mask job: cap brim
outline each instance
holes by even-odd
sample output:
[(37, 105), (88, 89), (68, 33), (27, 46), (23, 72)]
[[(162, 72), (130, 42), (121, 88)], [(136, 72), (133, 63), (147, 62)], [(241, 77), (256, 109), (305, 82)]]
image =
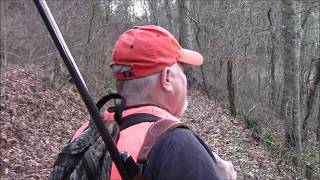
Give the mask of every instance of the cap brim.
[(178, 61), (184, 63), (192, 65), (201, 65), (203, 62), (203, 58), (201, 54), (195, 51), (190, 50), (186, 49), (182, 49), (180, 54), (181, 56)]

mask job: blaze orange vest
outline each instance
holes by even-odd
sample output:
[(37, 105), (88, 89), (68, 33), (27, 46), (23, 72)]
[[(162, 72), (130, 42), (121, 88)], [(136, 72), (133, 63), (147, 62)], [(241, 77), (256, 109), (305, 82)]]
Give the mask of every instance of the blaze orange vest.
[[(152, 122), (143, 122), (129, 127), (125, 129), (120, 132), (119, 139), (117, 143), (117, 147), (120, 152), (126, 151), (132, 156), (135, 161), (137, 161), (138, 154), (143, 144), (146, 135), (149, 128), (152, 124)], [(126, 110), (122, 113), (123, 117), (134, 114), (139, 113), (145, 113), (154, 115), (164, 119), (169, 119), (179, 121), (181, 121), (175, 117), (168, 112), (158, 107), (154, 106), (142, 106), (144, 107), (133, 108)], [(121, 180), (121, 177), (113, 162), (111, 172), (111, 180)], [(80, 129), (78, 129), (72, 139), (72, 141), (80, 136), (80, 135), (89, 124), (87, 121)], [(105, 112), (103, 117), (107, 120), (113, 120), (114, 113)]]

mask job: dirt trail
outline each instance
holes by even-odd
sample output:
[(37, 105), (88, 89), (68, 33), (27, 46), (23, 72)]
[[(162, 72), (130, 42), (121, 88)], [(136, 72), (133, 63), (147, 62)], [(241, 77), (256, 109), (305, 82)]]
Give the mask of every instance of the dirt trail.
[[(87, 114), (83, 104), (77, 93), (72, 87), (50, 88), (45, 82), (43, 76), (46, 72), (39, 67), (34, 65), (25, 67), (14, 65), (10, 65), (5, 69), (1, 69), (1, 102), (0, 106), (1, 112), (1, 130), (0, 137), (1, 159), (0, 163), (1, 167), (0, 175), (2, 179), (46, 179), (50, 171), (52, 164), (63, 144), (67, 142), (73, 133), (82, 123), (87, 118)], [(195, 131), (211, 146), (212, 150), (216, 152), (225, 159), (233, 162), (238, 173), (238, 179), (292, 179), (291, 175), (286, 173), (280, 159), (275, 158), (268, 152), (252, 137), (251, 132), (239, 119), (231, 117), (228, 110), (223, 108), (213, 100), (208, 100), (205, 95), (197, 91), (192, 91), (189, 96), (189, 108), (181, 120), (188, 122)]]

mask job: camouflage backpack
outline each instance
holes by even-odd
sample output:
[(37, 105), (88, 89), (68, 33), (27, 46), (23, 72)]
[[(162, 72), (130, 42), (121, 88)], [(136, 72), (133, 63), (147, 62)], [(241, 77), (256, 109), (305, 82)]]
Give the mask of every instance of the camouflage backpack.
[[(65, 145), (62, 150), (59, 154), (57, 160), (55, 161), (53, 169), (49, 177), (50, 180), (63, 179), (72, 179), (76, 180), (81, 179), (81, 180), (88, 179), (110, 179), (110, 174), (111, 170), (112, 160), (108, 151), (106, 151), (106, 148), (102, 139), (94, 124), (92, 124), (89, 128), (85, 130), (79, 138), (72, 142)], [(119, 134), (119, 126), (115, 123), (111, 121), (105, 121), (106, 126), (111, 134), (114, 141), (116, 142), (118, 138)]]
[[(103, 141), (94, 123), (90, 121), (89, 127), (82, 133), (78, 139), (65, 145), (62, 150), (59, 154), (57, 159), (54, 164), (53, 169), (49, 177), (50, 180), (78, 179), (84, 180), (85, 179), (110, 179), (110, 175), (112, 162), (112, 158), (107, 150)], [(110, 94), (105, 96), (98, 101), (97, 106), (100, 111), (104, 104), (113, 99), (120, 99), (120, 103), (115, 105), (114, 107), (111, 107), (107, 110), (110, 111), (115, 112), (117, 120), (121, 119), (121, 114), (123, 109), (125, 105), (125, 101), (120, 95), (114, 94)], [(104, 121), (106, 127), (110, 133), (114, 142), (117, 142), (119, 135), (120, 130), (118, 124), (114, 121)]]

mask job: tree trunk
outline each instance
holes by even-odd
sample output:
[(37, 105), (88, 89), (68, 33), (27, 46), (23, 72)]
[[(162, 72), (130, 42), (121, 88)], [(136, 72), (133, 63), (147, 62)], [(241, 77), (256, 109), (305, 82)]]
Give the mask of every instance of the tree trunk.
[(217, 78), (220, 79), (222, 75), (222, 73), (224, 62), (222, 59), (219, 59), (219, 69), (217, 74)]
[[(282, 15), (284, 46), (283, 56), (284, 66), (284, 84), (282, 106), (281, 104), (282, 115), (281, 117), (286, 119), (286, 143), (288, 147), (294, 146), (297, 154), (297, 165), (300, 166), (302, 161), (301, 154), (302, 154), (301, 133), (300, 108), (300, 87), (299, 83), (300, 75), (298, 54), (299, 54), (298, 44), (297, 31), (298, 24), (295, 12), (295, 1), (287, 0), (282, 0), (282, 4), (283, 6), (282, 11)], [(292, 110), (291, 114), (292, 116), (292, 120), (286, 115), (288, 114), (283, 114), (290, 101), (292, 101)]]
[(233, 80), (232, 69), (233, 71), (233, 63), (232, 61), (228, 61), (227, 66), (227, 83), (228, 95), (228, 99), (229, 99), (231, 115), (234, 116), (236, 116), (235, 103), (234, 101), (235, 95)]
[(318, 113), (318, 118), (317, 116), (318, 121), (317, 136), (317, 140), (320, 144), (320, 98), (319, 98)]
[[(5, 14), (7, 10), (6, 3), (8, 1), (1, 1), (0, 3), (1, 7), (0, 18), (1, 16), (1, 21), (0, 23), (2, 28), (0, 32), (1, 33), (0, 36), (1, 37), (3, 38), (3, 50), (1, 47), (0, 57), (1, 61), (3, 59), (3, 62), (0, 63), (0, 68), (3, 65), (5, 68), (7, 65), (7, 47), (6, 43), (7, 39), (6, 34), (7, 29), (6, 28), (6, 22), (4, 18), (7, 15)], [(3, 55), (3, 58), (2, 57)]]
[(106, 11), (105, 22), (108, 22), (110, 17), (112, 13), (112, 11), (111, 4), (112, 0), (104, 0), (105, 8), (106, 6)]
[(92, 33), (92, 29), (93, 23), (95, 16), (95, 10), (96, 6), (94, 2), (92, 0), (92, 12), (91, 17), (89, 23), (88, 33), (87, 44), (89, 44), (91, 40)]
[[(178, 0), (179, 8), (179, 41), (182, 47), (184, 48), (191, 49), (193, 48), (192, 39), (192, 35), (191, 24), (189, 16), (189, 14), (191, 7), (191, 1), (189, 0)], [(188, 65), (186, 65), (185, 68), (185, 72), (188, 82), (189, 82), (188, 85), (189, 89), (195, 82), (195, 80), (192, 73), (193, 73), (193, 70), (192, 66)]]
[(275, 70), (275, 47), (273, 42), (272, 44), (271, 56), (270, 60), (271, 68), (270, 66), (271, 70), (271, 91), (270, 104), (273, 109), (277, 109), (275, 108), (276, 100), (276, 87)]
[(258, 72), (258, 86), (257, 97), (260, 97), (261, 95), (261, 74), (262, 73)]
[(130, 26), (130, 19), (129, 15), (130, 17), (129, 13), (130, 15), (129, 10), (130, 4), (129, 0), (122, 0), (125, 2), (123, 2), (125, 17), (125, 21), (126, 29), (132, 28)]
[(308, 132), (307, 130), (309, 121), (308, 120), (312, 111), (314, 103), (315, 103), (315, 97), (317, 88), (319, 88), (320, 76), (320, 61), (318, 60), (315, 67), (316, 70), (314, 80), (312, 83), (310, 90), (309, 97), (308, 95), (306, 106), (306, 111), (305, 116), (303, 120), (302, 128), (303, 136), (303, 141), (307, 138)]
[(171, 33), (175, 36), (176, 36), (176, 32), (173, 19), (172, 16), (170, 5), (171, 1), (170, 3), (169, 0), (165, 0), (164, 2), (165, 2), (166, 15), (168, 19), (169, 23), (169, 28), (168, 28)]
[(150, 9), (153, 20), (152, 20), (155, 25), (159, 25), (159, 22), (157, 14), (158, 14), (157, 9), (157, 4), (158, 4), (157, 0), (148, 0), (149, 8)]
[(276, 49), (275, 43), (276, 39), (271, 17), (272, 8), (270, 8), (268, 12), (269, 24), (270, 41), (271, 45), (270, 50), (270, 71), (271, 71), (270, 75), (271, 85), (270, 102), (270, 106), (275, 109), (274, 106), (275, 106), (276, 98), (276, 88), (275, 71), (275, 66), (276, 54), (275, 47)]
[[(209, 99), (211, 98), (209, 91), (208, 87), (207, 89), (207, 85), (206, 81), (207, 83), (206, 77), (204, 71), (203, 64), (200, 66), (202, 79), (203, 85), (203, 87)], [(201, 30), (200, 26), (198, 21), (194, 20), (193, 20), (197, 27), (196, 37), (196, 41), (199, 49), (200, 51), (202, 50), (202, 46), (199, 39), (200, 34)]]
[[(308, 89), (308, 83), (310, 76), (310, 74), (313, 69), (310, 67), (308, 75), (306, 79), (304, 77), (304, 69), (303, 67), (305, 63), (303, 63), (305, 59), (309, 58), (305, 55), (306, 53), (306, 45), (304, 44), (306, 41), (308, 30), (308, 28), (306, 28), (306, 24), (310, 15), (312, 11), (312, 4), (310, 5), (302, 4), (301, 7), (300, 11), (306, 11), (305, 13), (301, 14), (299, 19), (301, 23), (301, 27), (299, 35), (299, 39), (300, 51), (299, 55), (300, 73), (300, 90), (301, 96), (300, 100), (301, 104), (300, 106), (303, 119), (302, 128), (302, 141), (303, 143), (306, 139), (308, 135), (308, 125), (309, 121), (308, 121), (311, 113), (313, 109), (314, 101), (317, 87), (319, 83), (320, 75), (319, 69), (320, 67), (320, 61), (317, 61), (315, 67), (315, 78), (312, 82), (311, 86), (309, 90), (309, 94), (307, 93)], [(313, 63), (311, 61), (311, 67)], [(308, 6), (310, 7), (305, 7)]]
[[(287, 51), (290, 51), (290, 48), (286, 48), (285, 44), (287, 43), (283, 42), (284, 46), (283, 59), (284, 66), (283, 71), (283, 85), (282, 100), (280, 109), (279, 114), (280, 112), (280, 118), (286, 121), (285, 126), (286, 126), (285, 133), (287, 147), (291, 147), (292, 146), (291, 141), (293, 135), (292, 134), (292, 130), (291, 117), (287, 115), (292, 113), (290, 113), (290, 103), (292, 95), (292, 89), (293, 73), (295, 73), (291, 70), (293, 69), (290, 59), (286, 56), (288, 56)], [(283, 38), (289, 41), (287, 36), (284, 28), (283, 33)]]
[[(308, 81), (309, 76), (305, 77), (304, 67), (306, 63), (303, 63), (306, 61), (303, 61), (308, 59), (307, 55), (306, 57), (305, 54), (305, 45), (304, 45), (306, 37), (306, 33), (305, 30), (301, 29), (301, 39), (299, 43), (300, 43), (300, 53), (299, 57), (300, 69), (300, 86), (301, 100), (300, 98), (301, 106), (301, 110), (302, 116), (304, 116), (306, 115), (302, 113), (304, 112), (307, 113), (303, 110), (307, 110), (305, 108), (305, 101), (307, 98), (307, 93), (308, 89), (307, 87)], [(310, 70), (313, 68), (310, 68), (309, 73), (310, 76)]]

